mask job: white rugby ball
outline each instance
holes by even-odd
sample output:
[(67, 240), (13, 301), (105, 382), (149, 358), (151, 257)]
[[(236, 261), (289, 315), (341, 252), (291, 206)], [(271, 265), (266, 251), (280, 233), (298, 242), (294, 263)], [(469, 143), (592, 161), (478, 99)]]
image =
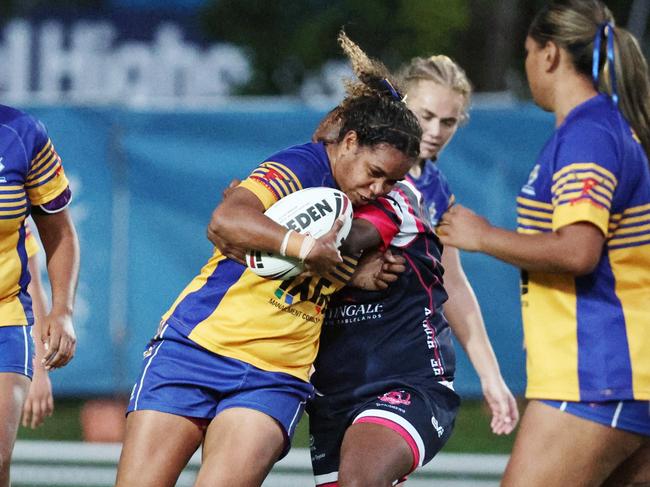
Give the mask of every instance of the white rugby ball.
[[(265, 215), (274, 221), (301, 234), (309, 234), (315, 238), (319, 238), (330, 230), (340, 215), (345, 215), (345, 221), (337, 236), (337, 248), (348, 235), (351, 228), (353, 211), (351, 202), (345, 194), (339, 190), (327, 187), (315, 187), (301, 190), (290, 194), (279, 200), (265, 211)], [(246, 253), (246, 264), (250, 270), (261, 277), (284, 280), (300, 274), (304, 269), (303, 264), (297, 259), (261, 251), (251, 250)]]

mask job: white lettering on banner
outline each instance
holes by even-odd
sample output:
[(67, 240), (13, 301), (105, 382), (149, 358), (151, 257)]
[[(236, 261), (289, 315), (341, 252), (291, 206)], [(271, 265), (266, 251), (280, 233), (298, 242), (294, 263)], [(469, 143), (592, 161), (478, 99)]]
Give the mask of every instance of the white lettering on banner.
[(118, 31), (111, 23), (80, 21), (68, 27), (57, 21), (50, 21), (37, 26), (22, 20), (14, 20), (5, 26), (0, 44), (0, 65), (5, 67), (0, 82), (0, 93), (3, 99), (15, 102), (40, 100), (45, 102), (118, 103), (139, 107), (210, 101), (214, 101), (232, 94), (234, 88), (248, 82), (252, 74), (250, 62), (242, 49), (230, 44), (219, 43), (203, 48), (185, 41), (178, 26), (168, 23), (160, 24), (150, 43), (131, 41), (116, 42)]

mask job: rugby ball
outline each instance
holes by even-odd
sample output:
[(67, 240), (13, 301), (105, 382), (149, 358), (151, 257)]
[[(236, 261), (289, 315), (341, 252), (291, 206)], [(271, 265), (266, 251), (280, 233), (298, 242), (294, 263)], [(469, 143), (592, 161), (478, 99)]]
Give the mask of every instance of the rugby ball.
[[(351, 202), (345, 194), (337, 189), (325, 187), (314, 187), (294, 192), (279, 200), (264, 212), (266, 216), (287, 228), (302, 234), (309, 234), (315, 238), (319, 238), (330, 230), (338, 217), (345, 214), (345, 221), (337, 236), (337, 247), (339, 247), (348, 234), (351, 228), (353, 211)], [(303, 264), (297, 259), (261, 251), (251, 250), (246, 253), (246, 263), (248, 268), (257, 275), (270, 279), (284, 280), (300, 274), (304, 269)]]

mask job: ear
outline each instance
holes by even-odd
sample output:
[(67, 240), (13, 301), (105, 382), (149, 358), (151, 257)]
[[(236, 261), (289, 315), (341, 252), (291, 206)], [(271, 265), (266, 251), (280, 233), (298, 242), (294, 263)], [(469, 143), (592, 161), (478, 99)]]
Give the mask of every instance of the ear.
[(351, 151), (353, 154), (358, 148), (358, 136), (355, 130), (351, 130), (346, 133), (341, 142), (341, 147), (346, 151)]
[(563, 51), (555, 42), (551, 41), (547, 41), (543, 49), (544, 55), (543, 59), (545, 71), (548, 72), (552, 72), (559, 66)]

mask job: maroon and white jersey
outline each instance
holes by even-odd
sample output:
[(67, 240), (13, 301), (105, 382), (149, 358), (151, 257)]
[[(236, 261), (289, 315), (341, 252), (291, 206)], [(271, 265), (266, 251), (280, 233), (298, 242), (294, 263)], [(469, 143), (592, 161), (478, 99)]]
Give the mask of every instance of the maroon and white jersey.
[(355, 217), (366, 219), (376, 227), (382, 238), (382, 248), (405, 256), (407, 269), (387, 290), (372, 292), (347, 287), (332, 297), (322, 329), (320, 348), (315, 365), (316, 370), (311, 380), (321, 394), (331, 394), (346, 391), (362, 394), (365, 385), (399, 378), (401, 382), (416, 386), (436, 381), (449, 385), (453, 380), (455, 368), (455, 355), (449, 326), (442, 312), (442, 306), (447, 298), (442, 279), (443, 271), (440, 261), (442, 246), (431, 226), (419, 192), (411, 182), (401, 180), (389, 195), (356, 210)]

